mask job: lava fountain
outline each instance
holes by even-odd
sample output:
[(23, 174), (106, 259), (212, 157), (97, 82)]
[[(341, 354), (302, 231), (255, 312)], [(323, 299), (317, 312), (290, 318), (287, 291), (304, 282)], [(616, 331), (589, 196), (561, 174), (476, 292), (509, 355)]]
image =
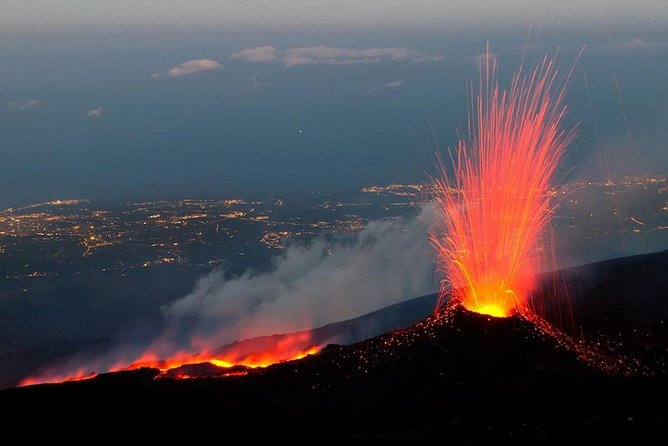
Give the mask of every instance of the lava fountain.
[(437, 205), (437, 223), (431, 228), (430, 238), (437, 255), (437, 268), (442, 275), (437, 310), (450, 298), (472, 311), (499, 317), (508, 317), (516, 312), (525, 313), (531, 310), (530, 296), (541, 261), (541, 252), (547, 252), (545, 232), (554, 207), (550, 193), (560, 161), (575, 136), (575, 129), (563, 130), (562, 126), (566, 111), (564, 100), (567, 80), (559, 85), (554, 60), (547, 57), (527, 74), (521, 67), (514, 76), (509, 90), (501, 89), (496, 80), (496, 61), (487, 50), (487, 55), (480, 63), (478, 88), (469, 113), (469, 139), (459, 141), (455, 152), (449, 151), (452, 175), (439, 157), (439, 174), (432, 179), (433, 191)]

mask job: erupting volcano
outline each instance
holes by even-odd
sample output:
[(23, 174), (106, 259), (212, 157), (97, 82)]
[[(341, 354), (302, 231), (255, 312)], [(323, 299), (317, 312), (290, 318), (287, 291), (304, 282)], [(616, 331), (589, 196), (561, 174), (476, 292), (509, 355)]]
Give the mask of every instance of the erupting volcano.
[[(559, 165), (577, 132), (566, 126), (565, 92), (572, 73), (560, 77), (553, 60), (546, 56), (534, 69), (515, 73), (507, 90), (496, 82), (496, 63), (489, 51), (480, 66), (477, 92), (471, 86), (468, 137), (437, 164), (438, 174), (432, 178), (432, 201), (414, 221), (418, 230), (412, 233), (402, 219), (398, 227), (381, 226), (386, 238), (363, 238), (339, 256), (328, 241), (287, 263), (287, 271), (270, 278), (245, 274), (243, 280), (217, 282), (215, 277), (169, 308), (156, 334), (107, 350), (100, 356), (80, 355), (22, 380), (17, 388), (0, 390), (0, 407), (6, 407), (5, 425), (25, 436), (27, 422), (52, 434), (72, 435), (79, 426), (101, 432), (115, 429), (173, 435), (181, 430), (191, 436), (204, 426), (217, 426), (229, 438), (247, 438), (266, 443), (397, 444), (564, 444), (577, 439), (601, 444), (646, 443), (666, 436), (668, 365), (668, 250), (541, 273), (555, 264), (549, 229)], [(376, 309), (351, 304), (353, 299), (375, 304), (373, 292), (411, 297), (403, 287), (379, 283), (392, 274), (432, 286), (434, 247), (437, 271), (443, 276), (439, 291)], [(567, 305), (573, 316), (574, 336), (563, 331), (562, 309)], [(396, 241), (402, 231), (413, 234), (401, 244), (371, 252), (382, 240)], [(420, 273), (411, 275), (408, 250), (418, 245)], [(316, 262), (320, 257), (335, 260), (321, 268), (303, 270), (298, 264)], [(399, 268), (388, 268), (388, 259), (401, 259)], [(0, 338), (0, 351), (15, 355)], [(373, 268), (351, 261), (363, 256)], [(344, 306), (346, 312), (336, 313), (335, 305)]]
[(469, 118), (469, 141), (459, 140), (455, 154), (450, 153), (453, 174), (449, 176), (447, 168), (440, 161), (440, 172), (432, 184), (437, 204), (437, 224), (432, 228), (430, 237), (437, 254), (438, 268), (445, 278), (441, 281), (437, 309), (450, 297), (472, 311), (499, 317), (507, 317), (516, 312), (524, 313), (531, 310), (530, 293), (544, 253), (551, 251), (545, 247), (545, 230), (554, 208), (550, 193), (558, 166), (567, 146), (575, 137), (575, 131), (561, 129), (566, 112), (564, 104), (565, 84), (557, 85), (557, 71), (552, 60), (547, 57), (527, 75), (521, 68), (514, 76), (509, 90), (500, 89), (495, 77), (497, 63), (488, 51), (480, 65), (479, 86)]
[[(451, 154), (453, 177), (448, 176), (448, 169), (440, 162), (440, 174), (432, 180), (438, 222), (431, 228), (430, 237), (437, 254), (437, 267), (443, 274), (436, 309), (440, 309), (448, 298), (472, 311), (498, 317), (533, 313), (530, 296), (544, 252), (551, 252), (543, 235), (554, 207), (550, 195), (558, 165), (575, 134), (574, 130), (563, 130), (565, 84), (557, 85), (557, 71), (552, 60), (547, 57), (527, 75), (520, 69), (513, 79), (509, 90), (501, 89), (495, 79), (496, 64), (489, 52), (480, 65), (478, 90), (469, 119), (469, 141), (460, 140), (455, 154)], [(129, 358), (92, 362), (60, 370), (48, 370), (37, 376), (24, 379), (19, 385), (87, 379), (102, 371), (113, 372), (148, 368), (159, 369), (163, 376), (187, 377), (167, 372), (187, 365), (206, 363), (221, 368), (220, 376), (245, 370), (297, 359), (320, 352), (326, 343), (314, 342), (309, 331), (282, 336), (279, 341), (255, 342), (243, 341), (221, 349), (165, 349), (159, 341), (139, 355)]]

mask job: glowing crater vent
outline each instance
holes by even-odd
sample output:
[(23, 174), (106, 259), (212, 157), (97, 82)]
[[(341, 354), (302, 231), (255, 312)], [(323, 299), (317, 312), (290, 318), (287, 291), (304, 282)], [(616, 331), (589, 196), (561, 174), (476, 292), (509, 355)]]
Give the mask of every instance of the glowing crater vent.
[(489, 53), (480, 64), (479, 86), (470, 112), (468, 140), (460, 140), (455, 151), (449, 151), (449, 166), (440, 161), (440, 173), (432, 181), (437, 207), (437, 219), (431, 229), (430, 238), (437, 255), (438, 270), (442, 275), (437, 310), (450, 297), (470, 310), (499, 317), (532, 310), (533, 302), (528, 299), (541, 261), (540, 252), (552, 252), (543, 237), (554, 206), (550, 192), (558, 165), (575, 133), (573, 129), (566, 131), (561, 129), (566, 110), (563, 102), (567, 80), (561, 86), (555, 87), (557, 72), (552, 61), (547, 57), (528, 74), (523, 74), (522, 67), (513, 78), (509, 91), (500, 89), (495, 79), (496, 63)]

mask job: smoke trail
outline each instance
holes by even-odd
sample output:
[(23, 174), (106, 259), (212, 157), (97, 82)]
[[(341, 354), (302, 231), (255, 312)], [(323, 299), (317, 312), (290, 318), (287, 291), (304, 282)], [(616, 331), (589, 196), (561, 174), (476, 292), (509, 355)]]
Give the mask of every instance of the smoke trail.
[[(270, 272), (258, 273), (250, 271), (236, 278), (226, 278), (223, 271), (215, 271), (201, 278), (191, 293), (163, 308), (166, 329), (163, 334), (147, 344), (125, 344), (112, 349), (106, 355), (96, 358), (75, 357), (68, 361), (42, 371), (37, 375), (22, 380), (21, 385), (43, 382), (58, 382), (104, 372), (144, 366), (163, 366), (221, 358), (204, 355), (235, 341), (280, 333), (288, 333), (315, 328), (334, 322), (353, 318), (401, 301), (433, 292), (435, 287), (433, 275), (434, 260), (427, 233), (433, 214), (432, 206), (425, 206), (418, 217), (370, 222), (353, 240), (328, 241), (324, 236), (316, 239), (308, 246), (297, 244), (290, 246), (283, 255), (276, 257)], [(277, 360), (307, 350), (309, 339), (303, 338), (287, 352), (272, 352)], [(233, 358), (243, 360), (243, 356), (266, 352), (248, 351), (242, 352), (234, 351)]]
[(211, 348), (222, 343), (250, 337), (308, 329), (358, 316), (409, 298), (433, 292), (433, 257), (427, 235), (427, 226), (431, 218), (431, 208), (427, 207), (418, 218), (370, 222), (352, 242), (328, 243), (323, 236), (317, 239), (309, 246), (293, 245), (281, 256), (275, 259), (270, 272), (259, 274), (248, 272), (235, 279), (225, 279), (223, 272), (214, 272), (201, 279), (193, 291), (164, 309), (168, 324), (174, 333), (185, 333), (192, 346), (199, 349)]

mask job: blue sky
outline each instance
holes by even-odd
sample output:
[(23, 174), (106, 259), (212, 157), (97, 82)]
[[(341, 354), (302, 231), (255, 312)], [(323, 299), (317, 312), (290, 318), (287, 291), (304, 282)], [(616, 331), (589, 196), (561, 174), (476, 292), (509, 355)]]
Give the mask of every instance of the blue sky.
[[(521, 60), (528, 29), (532, 30), (526, 59), (530, 62), (559, 51), (559, 64), (567, 70), (584, 44), (587, 48), (578, 65), (568, 99), (572, 124), (580, 120), (581, 136), (572, 148), (573, 176), (602, 175), (599, 152), (605, 153), (606, 167), (616, 174), (650, 170), (665, 172), (668, 166), (667, 91), (664, 73), (668, 72), (668, 32), (654, 25), (662, 10), (658, 2), (641, 1), (632, 8), (610, 1), (602, 14), (595, 16), (597, 2), (582, 1), (578, 16), (587, 23), (562, 24), (575, 10), (572, 2), (560, 2), (554, 17), (543, 11), (537, 20), (521, 1), (503, 3), (510, 13), (491, 20), (495, 10), (475, 1), (447, 6), (435, 1), (399, 2), (358, 2), (364, 10), (342, 7), (342, 2), (325, 2), (306, 8), (303, 1), (267, 2), (165, 2), (150, 1), (116, 2), (66, 0), (59, 2), (33, 0), (3, 4), (4, 35), (0, 45), (0, 206), (11, 206), (58, 198), (80, 197), (134, 199), (268, 194), (305, 190), (354, 189), (364, 185), (397, 181), (423, 181), (433, 162), (434, 136), (441, 147), (455, 145), (458, 129), (466, 128), (466, 82), (475, 78), (477, 59), (488, 41), (499, 60), (501, 80), (508, 79)], [(457, 22), (457, 26), (429, 27), (442, 16), (444, 24)], [(371, 20), (380, 27), (355, 26)], [(208, 26), (220, 22), (247, 26)], [(588, 78), (590, 102), (583, 82)]]

